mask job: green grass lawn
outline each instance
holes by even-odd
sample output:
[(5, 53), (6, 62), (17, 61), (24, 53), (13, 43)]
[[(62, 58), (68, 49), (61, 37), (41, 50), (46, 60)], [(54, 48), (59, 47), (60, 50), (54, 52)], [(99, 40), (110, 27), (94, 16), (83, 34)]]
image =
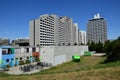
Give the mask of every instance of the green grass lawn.
[(27, 75), (17, 75), (19, 76), (12, 75), (1, 73), (0, 74), (0, 80), (104, 80), (102, 79), (107, 80), (119, 80), (120, 78), (120, 61), (108, 63), (103, 64), (102, 62), (105, 60), (105, 57), (96, 57), (86, 56), (82, 56), (80, 62), (74, 62), (70, 61), (57, 66), (53, 67), (50, 69), (45, 70), (38, 73)]

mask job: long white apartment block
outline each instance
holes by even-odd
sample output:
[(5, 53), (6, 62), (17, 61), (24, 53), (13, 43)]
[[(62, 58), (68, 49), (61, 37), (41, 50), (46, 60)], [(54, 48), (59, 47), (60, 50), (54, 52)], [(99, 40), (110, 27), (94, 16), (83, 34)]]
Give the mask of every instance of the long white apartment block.
[(72, 45), (73, 43), (72, 38), (73, 40), (72, 33), (72, 26), (73, 22), (72, 24), (72, 19), (68, 17), (64, 16), (63, 17), (59, 17), (58, 22), (58, 44), (63, 45)]
[(96, 15), (94, 15), (94, 18), (90, 19), (87, 24), (87, 42), (92, 43), (90, 42), (98, 43), (99, 41), (103, 43), (105, 43), (105, 42), (107, 39), (107, 24), (106, 19), (105, 19), (102, 17), (100, 17), (99, 13)]
[(86, 31), (82, 31), (82, 29), (79, 33), (80, 37), (80, 43), (83, 44), (87, 44), (86, 33)]
[[(72, 18), (70, 18), (66, 16), (59, 17), (56, 15), (51, 14), (53, 15), (44, 14), (46, 15), (41, 15), (38, 19), (32, 20), (31, 20), (29, 24), (30, 26), (30, 46), (48, 46), (63, 45), (73, 45), (74, 42), (78, 43), (78, 33), (77, 35), (78, 31), (77, 33), (78, 29), (78, 25), (77, 24), (73, 24)], [(76, 39), (74, 41), (73, 43), (73, 39)], [(73, 37), (74, 35), (74, 38)]]
[(79, 38), (79, 33), (78, 24), (76, 23), (74, 23), (72, 27), (73, 37), (73, 44), (76, 44), (74, 43), (79, 44), (79, 40), (78, 36)]
[(56, 39), (55, 35), (55, 31), (57, 27), (56, 28), (57, 24), (56, 26), (57, 16), (55, 15), (51, 15), (45, 14), (47, 15), (41, 15), (38, 19), (32, 20), (31, 20), (29, 24), (30, 24), (30, 45), (33, 46), (40, 46), (38, 45), (43, 46), (51, 46), (55, 44), (55, 39), (56, 41), (55, 37)]

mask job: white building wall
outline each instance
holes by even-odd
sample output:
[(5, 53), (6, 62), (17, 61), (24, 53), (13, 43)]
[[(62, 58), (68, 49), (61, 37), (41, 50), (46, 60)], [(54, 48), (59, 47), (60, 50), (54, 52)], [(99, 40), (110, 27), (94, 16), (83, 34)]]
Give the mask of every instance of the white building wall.
[(73, 44), (72, 30), (72, 19), (68, 17), (64, 16), (62, 18), (61, 16), (58, 20), (58, 31), (59, 43), (60, 45), (64, 45)]
[(84, 52), (87, 51), (88, 51), (88, 46), (86, 46), (82, 45), (84, 46), (79, 46), (80, 51), (80, 55), (84, 55)]
[(85, 51), (88, 51), (88, 46), (51, 46), (53, 47), (49, 46), (43, 46), (45, 47), (41, 47), (40, 51), (40, 55), (42, 58), (42, 62), (49, 62), (53, 64), (54, 65), (61, 64), (67, 61), (73, 60), (72, 59), (72, 55), (76, 54), (83, 55)]
[(81, 43), (86, 44), (87, 44), (86, 33), (86, 31), (80, 31), (81, 35)]
[(54, 64), (54, 47), (52, 46), (44, 46), (40, 48), (40, 56), (42, 60), (40, 61), (45, 62), (46, 62)]
[(29, 50), (29, 52), (32, 52), (32, 47), (30, 47)]
[(72, 31), (73, 39), (73, 44), (76, 43), (78, 44), (78, 30), (79, 32), (78, 28), (78, 24), (76, 23), (74, 23), (72, 27)]
[[(32, 47), (15, 47), (15, 58), (18, 58), (19, 61), (23, 61), (27, 60), (27, 58), (28, 56), (30, 60), (30, 56), (32, 56)], [(40, 49), (38, 48), (40, 47), (36, 47), (36, 50)], [(29, 52), (27, 52), (27, 48), (29, 48)], [(22, 58), (22, 60), (19, 59)]]
[(45, 14), (47, 15), (42, 15), (37, 19), (30, 21), (30, 46), (38, 46), (36, 45), (45, 46), (51, 46), (57, 43), (57, 41), (55, 40), (57, 36), (56, 35), (55, 31), (58, 32), (56, 26), (57, 28), (56, 20), (57, 22), (57, 16), (52, 14), (53, 15), (49, 15)]
[(37, 48), (36, 46), (36, 52), (39, 52), (40, 51), (38, 46)]
[(79, 33), (78, 39), (79, 37), (79, 45), (81, 45), (81, 32), (79, 31), (78, 35)]
[(39, 45), (40, 43), (40, 19), (36, 19), (35, 22), (35, 37), (34, 35), (35, 39), (35, 46)]
[(30, 38), (29, 42), (31, 46), (34, 46), (34, 36), (35, 32), (34, 31), (35, 25), (35, 21), (33, 20), (29, 22), (30, 29), (29, 27), (30, 31), (29, 34)]

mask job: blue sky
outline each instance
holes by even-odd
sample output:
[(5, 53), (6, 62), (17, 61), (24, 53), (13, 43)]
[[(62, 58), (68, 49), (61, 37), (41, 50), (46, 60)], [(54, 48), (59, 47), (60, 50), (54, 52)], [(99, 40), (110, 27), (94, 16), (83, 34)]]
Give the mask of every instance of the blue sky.
[(107, 20), (108, 32), (108, 39), (114, 39), (120, 36), (120, 0), (0, 0), (0, 38), (7, 38), (12, 39), (29, 37), (29, 22), (30, 20), (38, 18), (40, 15), (45, 14), (56, 14), (59, 16), (67, 16), (73, 18), (73, 22), (78, 23), (80, 31), (81, 30), (86, 30), (86, 25), (89, 19), (93, 18), (94, 15), (98, 13)]

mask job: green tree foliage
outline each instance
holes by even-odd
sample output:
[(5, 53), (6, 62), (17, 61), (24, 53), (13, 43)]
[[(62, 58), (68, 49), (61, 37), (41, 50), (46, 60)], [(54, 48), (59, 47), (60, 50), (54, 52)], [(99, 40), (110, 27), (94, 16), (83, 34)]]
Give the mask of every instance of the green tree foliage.
[(100, 40), (98, 43), (91, 42), (91, 44), (89, 44), (89, 50), (92, 51), (96, 51), (98, 53), (103, 53), (104, 51), (104, 47), (102, 42), (101, 44)]
[(89, 43), (89, 50), (92, 51), (96, 51), (98, 53), (103, 53), (103, 52), (107, 53), (107, 60), (105, 61), (110, 62), (120, 60), (120, 36), (119, 38), (113, 41), (107, 40), (109, 41), (106, 41), (104, 45), (99, 41), (98, 43), (93, 43), (93, 41), (90, 45)]
[(91, 51), (95, 51), (95, 43), (93, 42), (92, 41), (90, 45), (89, 43), (89, 50)]
[(105, 52), (104, 51), (103, 48), (104, 50), (103, 45), (104, 44), (100, 42), (100, 40), (97, 44), (96, 42), (95, 49), (96, 47), (96, 52), (101, 53)]
[(110, 62), (120, 60), (120, 36), (118, 39), (111, 42), (108, 42), (106, 46), (107, 58), (106, 62), (107, 61)]
[(110, 40), (107, 40), (105, 43), (104, 47), (104, 51), (107, 53), (109, 53), (111, 51)]

